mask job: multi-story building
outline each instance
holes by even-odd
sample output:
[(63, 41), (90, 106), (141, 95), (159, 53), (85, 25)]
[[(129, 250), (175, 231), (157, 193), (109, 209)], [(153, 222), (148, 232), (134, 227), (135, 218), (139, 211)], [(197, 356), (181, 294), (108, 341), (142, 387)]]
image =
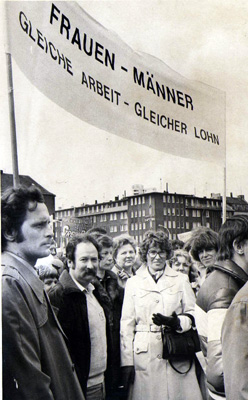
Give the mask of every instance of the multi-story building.
[[(121, 198), (117, 197), (113, 201), (98, 203), (96, 200), (94, 204), (84, 204), (79, 207), (74, 207), (66, 209), (60, 209), (55, 212), (55, 238), (58, 244), (66, 244), (67, 240), (73, 232), (84, 232), (93, 227), (100, 227), (105, 229), (108, 235), (114, 237), (123, 233), (127, 233), (135, 238), (139, 244), (145, 232), (150, 229), (157, 230), (162, 228), (168, 230), (171, 239), (176, 239), (178, 234), (189, 231), (200, 226), (207, 226), (218, 232), (222, 222), (222, 199), (220, 195), (212, 194), (210, 198), (191, 195), (156, 191), (149, 192), (137, 190), (134, 195)], [(227, 217), (233, 215), (238, 209), (238, 203), (242, 210), (248, 214), (248, 205), (243, 196), (227, 198)], [(232, 208), (234, 203), (236, 208)]]

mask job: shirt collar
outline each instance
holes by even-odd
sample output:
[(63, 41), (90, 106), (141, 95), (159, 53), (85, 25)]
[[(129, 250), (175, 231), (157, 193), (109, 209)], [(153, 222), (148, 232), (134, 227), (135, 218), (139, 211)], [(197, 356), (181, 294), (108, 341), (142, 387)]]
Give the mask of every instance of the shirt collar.
[(83, 292), (89, 292), (89, 293), (93, 292), (94, 288), (94, 286), (90, 283), (85, 287), (78, 282), (72, 275), (69, 270), (69, 273), (73, 281), (79, 289)]

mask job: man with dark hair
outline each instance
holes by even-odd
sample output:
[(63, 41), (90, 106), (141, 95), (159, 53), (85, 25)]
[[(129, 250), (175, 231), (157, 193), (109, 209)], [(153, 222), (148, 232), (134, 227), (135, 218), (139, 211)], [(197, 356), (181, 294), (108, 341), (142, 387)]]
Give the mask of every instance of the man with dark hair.
[[(221, 330), (226, 313), (235, 295), (248, 280), (248, 216), (244, 215), (237, 215), (227, 220), (222, 226), (219, 232), (219, 248), (216, 262), (211, 273), (206, 279), (199, 291), (197, 299), (195, 317), (197, 329), (200, 337), (202, 348), (206, 361), (206, 376), (210, 399), (225, 399), (222, 356), (221, 335)], [(236, 397), (231, 399), (236, 400)]]
[(35, 186), (27, 188), (23, 186), (15, 188), (10, 188), (3, 194), (1, 204), (2, 232), (2, 243), (3, 247), (2, 260), (2, 327), (3, 349), (3, 400), (11, 400), (33, 399), (38, 400), (80, 400), (84, 399), (74, 368), (65, 343), (65, 336), (54, 314), (44, 289), (44, 283), (39, 279), (34, 267), (38, 257), (44, 257), (48, 255), (53, 236), (48, 211), (41, 193)]
[(98, 286), (94, 287), (92, 282), (96, 276), (97, 268), (101, 257), (100, 255), (101, 247), (92, 235), (87, 233), (72, 237), (69, 241), (66, 248), (67, 263), (70, 271), (64, 270), (61, 275), (58, 282), (49, 292), (49, 296), (52, 303), (58, 310), (58, 318), (68, 338), (68, 348), (72, 357), (81, 386), (87, 400), (104, 399), (104, 375), (107, 365), (107, 350), (111, 352), (111, 340), (108, 341), (108, 350), (106, 332), (111, 332), (110, 325), (113, 325), (113, 317), (107, 296), (102, 296), (102, 293)]

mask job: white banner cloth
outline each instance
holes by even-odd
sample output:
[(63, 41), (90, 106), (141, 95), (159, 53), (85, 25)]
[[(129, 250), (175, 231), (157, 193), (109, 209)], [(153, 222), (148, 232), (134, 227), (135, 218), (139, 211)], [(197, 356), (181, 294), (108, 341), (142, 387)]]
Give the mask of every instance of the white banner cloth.
[(225, 161), (225, 93), (201, 83), (186, 79), (171, 69), (160, 60), (146, 54), (134, 51), (113, 32), (106, 29), (85, 12), (76, 2), (56, 2), (6, 1), (8, 42), (9, 50), (22, 71), (39, 90), (55, 103), (80, 119), (99, 128), (128, 139), (164, 152), (183, 157), (208, 161), (223, 165)]

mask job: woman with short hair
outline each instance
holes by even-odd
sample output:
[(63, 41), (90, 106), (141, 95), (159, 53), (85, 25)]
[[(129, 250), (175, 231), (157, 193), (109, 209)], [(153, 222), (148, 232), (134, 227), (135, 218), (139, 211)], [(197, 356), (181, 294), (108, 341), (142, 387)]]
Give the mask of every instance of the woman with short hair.
[(177, 361), (173, 363), (178, 371), (185, 372), (189, 369), (187, 373), (180, 374), (173, 369), (169, 361), (162, 358), (163, 348), (161, 332), (163, 326), (170, 327), (173, 331), (184, 332), (190, 329), (192, 325), (192, 319), (185, 313), (194, 315), (195, 297), (187, 276), (171, 269), (167, 262), (172, 254), (171, 244), (166, 234), (161, 231), (156, 232), (147, 231), (140, 247), (141, 256), (144, 263), (139, 269), (134, 277), (127, 280), (125, 291), (121, 322), (121, 350), (122, 372), (122, 388), (124, 392), (128, 390), (132, 381), (133, 383), (132, 400), (154, 399), (159, 400), (202, 400), (200, 389), (196, 378), (194, 362), (189, 370), (190, 361)]

